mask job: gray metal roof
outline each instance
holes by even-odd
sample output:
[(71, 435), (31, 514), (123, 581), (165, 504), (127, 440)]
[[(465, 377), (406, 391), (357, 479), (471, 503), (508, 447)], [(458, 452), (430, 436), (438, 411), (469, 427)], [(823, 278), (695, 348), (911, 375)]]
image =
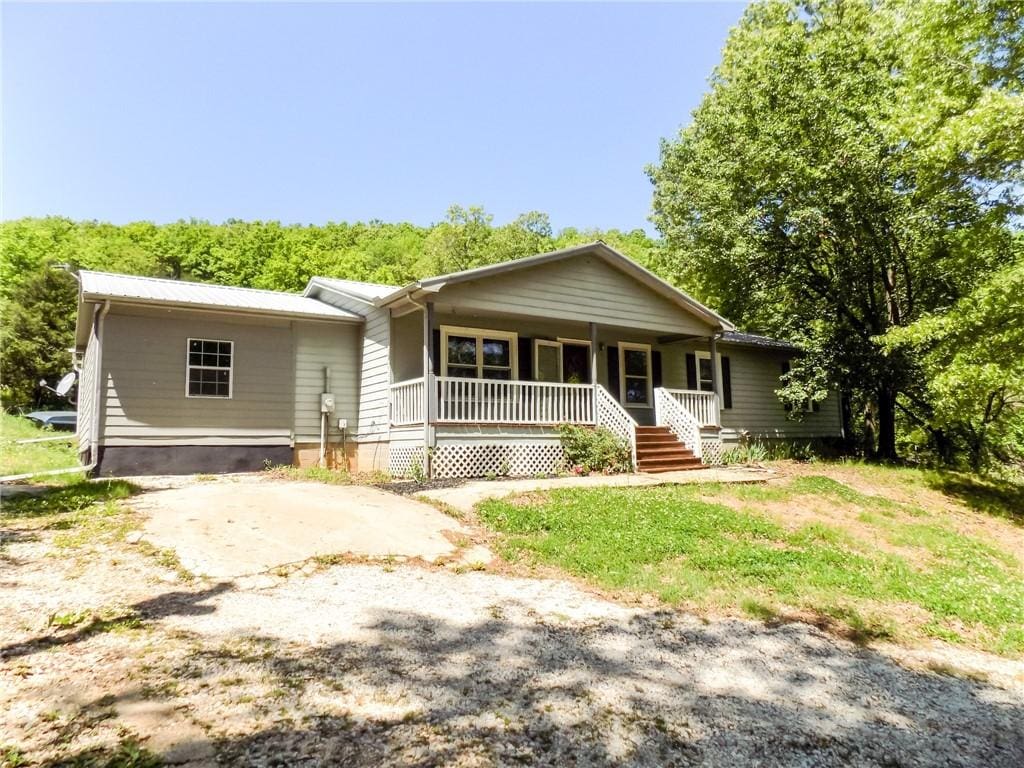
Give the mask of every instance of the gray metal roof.
[(253, 312), (348, 321), (362, 321), (362, 317), (311, 298), (291, 293), (155, 278), (83, 270), (79, 272), (83, 300), (122, 299), (137, 302), (191, 307), (245, 309)]
[(727, 331), (721, 337), (721, 341), (727, 343), (765, 348), (770, 348), (789, 351), (797, 350), (800, 348), (789, 342), (760, 335), (735, 331)]
[(388, 285), (350, 280), (317, 276), (312, 278), (306, 288), (304, 295), (308, 296), (315, 285), (324, 286), (372, 303), (399, 290), (399, 286)]

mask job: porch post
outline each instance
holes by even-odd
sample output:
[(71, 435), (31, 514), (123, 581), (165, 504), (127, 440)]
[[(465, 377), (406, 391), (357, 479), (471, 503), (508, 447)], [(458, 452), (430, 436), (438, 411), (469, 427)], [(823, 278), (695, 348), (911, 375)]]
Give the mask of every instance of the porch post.
[(597, 424), (598, 378), (598, 339), (597, 324), (593, 322), (589, 323), (591, 361), (591, 381), (593, 389), (592, 398), (593, 422)]
[(424, 447), (423, 466), (424, 474), (427, 478), (431, 478), (431, 456), (433, 444), (433, 425), (436, 419), (436, 384), (433, 369), (433, 336), (434, 306), (431, 301), (425, 301), (423, 315), (423, 373), (425, 402), (423, 411), (424, 417)]
[(716, 426), (721, 423), (721, 416), (722, 396), (721, 383), (719, 373), (719, 359), (717, 349), (717, 335), (713, 334), (710, 338), (710, 353), (712, 384), (712, 389), (716, 396), (717, 406), (715, 417)]

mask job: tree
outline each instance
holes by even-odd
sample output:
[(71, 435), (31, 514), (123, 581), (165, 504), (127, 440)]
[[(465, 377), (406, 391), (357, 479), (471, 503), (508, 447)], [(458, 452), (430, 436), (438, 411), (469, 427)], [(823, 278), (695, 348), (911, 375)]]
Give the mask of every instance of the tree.
[(729, 37), (707, 95), (676, 140), (663, 142), (660, 163), (648, 171), (654, 185), (654, 221), (666, 239), (672, 276), (736, 321), (803, 342), (808, 352), (782, 392), (788, 400), (823, 394), (826, 383), (849, 391), (877, 417), (877, 455), (895, 459), (897, 407), (912, 413), (928, 408), (916, 395), (921, 366), (908, 347), (887, 347), (878, 340), (892, 329), (908, 325), (934, 308), (952, 305), (1009, 256), (1012, 218), (1021, 212), (1024, 117), (1020, 99), (1022, 6), (1009, 0), (951, 0), (917, 3), (906, 0), (827, 0), (805, 3), (776, 1), (752, 5)]

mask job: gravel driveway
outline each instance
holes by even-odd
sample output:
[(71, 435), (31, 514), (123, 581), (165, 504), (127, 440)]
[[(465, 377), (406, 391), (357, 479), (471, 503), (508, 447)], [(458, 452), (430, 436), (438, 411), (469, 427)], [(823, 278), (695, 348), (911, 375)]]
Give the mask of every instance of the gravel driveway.
[[(172, 764), (289, 766), (714, 765), (1021, 766), (1024, 762), (1024, 666), (1018, 662), (939, 645), (929, 650), (864, 649), (800, 623), (771, 627), (749, 621), (700, 619), (680, 612), (613, 603), (563, 580), (515, 578), (498, 573), (406, 564), (337, 565), (275, 578), (262, 589), (233, 580), (177, 582), (172, 571), (125, 542), (104, 542), (54, 558), (52, 531), (11, 530), (2, 562), (5, 599), (0, 605), (0, 745), (16, 746), (31, 761), (44, 766), (136, 741)], [(75, 627), (53, 626), (52, 616), (91, 610), (99, 616)]]

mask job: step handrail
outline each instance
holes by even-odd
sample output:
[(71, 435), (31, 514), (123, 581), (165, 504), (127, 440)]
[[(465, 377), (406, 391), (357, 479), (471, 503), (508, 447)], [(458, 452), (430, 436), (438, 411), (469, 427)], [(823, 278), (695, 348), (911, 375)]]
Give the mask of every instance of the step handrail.
[(691, 450), (695, 458), (702, 459), (702, 449), (700, 432), (701, 427), (695, 416), (685, 409), (665, 388), (654, 388), (655, 412), (655, 421), (658, 426), (667, 426), (686, 447)]
[(632, 465), (635, 472), (637, 469), (637, 447), (636, 430), (637, 422), (625, 409), (608, 391), (603, 385), (597, 385), (596, 389), (597, 397), (595, 403), (595, 425), (604, 427), (629, 443)]

